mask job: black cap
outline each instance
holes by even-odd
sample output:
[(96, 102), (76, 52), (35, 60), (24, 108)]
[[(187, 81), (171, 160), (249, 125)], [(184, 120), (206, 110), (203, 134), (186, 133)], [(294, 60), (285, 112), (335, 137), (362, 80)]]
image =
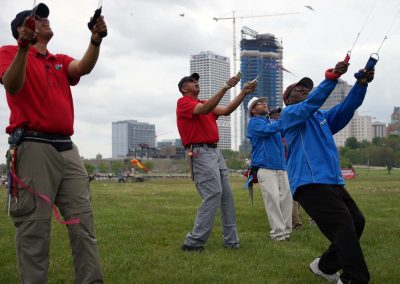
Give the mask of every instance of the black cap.
[(184, 83), (185, 83), (192, 80), (192, 79), (196, 79), (194, 80), (198, 81), (200, 77), (198, 73), (194, 73), (189, 76), (186, 76), (181, 79), (178, 84), (179, 91), (181, 91), (182, 86), (183, 88)]
[(288, 97), (288, 96), (292, 89), (296, 87), (297, 86), (301, 85), (305, 87), (310, 90), (312, 90), (313, 86), (313, 82), (310, 78), (306, 77), (304, 77), (299, 81), (288, 86), (283, 94), (283, 100), (285, 101)]
[(22, 25), (26, 17), (33, 15), (33, 13), (38, 16), (42, 18), (47, 18), (49, 14), (49, 9), (45, 4), (41, 3), (39, 3), (34, 9), (30, 10), (26, 10), (18, 13), (15, 17), (15, 18), (11, 23), (11, 28), (12, 34), (15, 39), (18, 39), (18, 33), (17, 28)]

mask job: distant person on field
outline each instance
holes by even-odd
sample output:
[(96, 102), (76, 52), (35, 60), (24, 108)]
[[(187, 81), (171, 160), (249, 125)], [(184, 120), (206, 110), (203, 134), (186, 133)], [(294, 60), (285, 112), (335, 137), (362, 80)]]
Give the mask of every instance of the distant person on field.
[(237, 75), (229, 79), (219, 92), (206, 101), (198, 98), (200, 91), (199, 82), (200, 75), (194, 72), (192, 75), (183, 77), (178, 84), (178, 88), (184, 97), (178, 99), (176, 112), (178, 129), (183, 144), (190, 158), (192, 175), (198, 192), (203, 200), (197, 213), (192, 232), (188, 233), (182, 246), (182, 250), (200, 252), (204, 250), (204, 245), (211, 232), (217, 210), (221, 208), (221, 213), (224, 247), (235, 249), (240, 247), (235, 214), (234, 201), (228, 177), (228, 171), (223, 157), (217, 146), (219, 135), (216, 121), (220, 115), (226, 116), (232, 113), (240, 104), (245, 97), (256, 89), (257, 82), (246, 83), (238, 96), (226, 106), (219, 105), (220, 101), (229, 89), (233, 87), (241, 80)]
[[(310, 264), (309, 268), (315, 274), (333, 282), (342, 283), (368, 283), (370, 276), (359, 241), (365, 225), (365, 219), (355, 202), (344, 187), (344, 182), (341, 172), (337, 150), (333, 136), (347, 125), (353, 116), (355, 111), (362, 103), (366, 94), (368, 83), (374, 79), (374, 71), (359, 70), (363, 74), (356, 82), (343, 102), (326, 111), (319, 110), (337, 84), (337, 79), (326, 79), (313, 90), (313, 83), (311, 79), (306, 77), (287, 87), (283, 95), (283, 99), (287, 107), (283, 111), (281, 118), (288, 151), (288, 166), (289, 176), (293, 197), (316, 223), (318, 227), (331, 243), (327, 250)], [(348, 63), (338, 62), (332, 73), (338, 78), (347, 71)], [(339, 269), (343, 271), (339, 276)]]
[(287, 175), (285, 152), (281, 133), (282, 129), (282, 125), (281, 121), (276, 119), (280, 114), (273, 118), (269, 116), (269, 110), (266, 98), (262, 98), (253, 97), (248, 104), (248, 111), (250, 118), (248, 124), (247, 137), (250, 141), (252, 148), (251, 153), (252, 167), (258, 168), (257, 175), (258, 182), (260, 185), (264, 203), (270, 226), (270, 238), (275, 241), (284, 241), (289, 240), (292, 229), (292, 198)]

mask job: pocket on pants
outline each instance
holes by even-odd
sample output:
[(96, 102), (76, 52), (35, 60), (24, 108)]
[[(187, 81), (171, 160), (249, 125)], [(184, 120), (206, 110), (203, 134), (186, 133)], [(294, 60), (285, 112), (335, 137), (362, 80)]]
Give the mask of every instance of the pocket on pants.
[[(12, 197), (10, 207), (10, 215), (13, 217), (20, 217), (28, 215), (32, 213), (36, 208), (36, 202), (34, 194), (28, 191), (23, 188), (18, 184), (17, 183), (18, 198)], [(25, 180), (24, 184), (30, 188), (31, 188), (32, 182), (31, 180)]]

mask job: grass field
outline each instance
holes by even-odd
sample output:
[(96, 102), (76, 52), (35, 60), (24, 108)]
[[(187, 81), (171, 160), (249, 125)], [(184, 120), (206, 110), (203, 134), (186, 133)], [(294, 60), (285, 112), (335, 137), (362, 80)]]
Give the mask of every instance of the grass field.
[[(247, 191), (243, 190), (243, 179), (234, 176), (231, 180), (234, 193), (239, 233), (242, 249), (233, 251), (223, 248), (220, 220), (218, 215), (211, 235), (202, 254), (181, 252), (180, 248), (185, 236), (192, 228), (195, 215), (200, 199), (190, 179), (155, 179), (140, 183), (132, 183), (92, 182), (92, 196), (95, 218), (95, 225), (105, 282), (106, 283), (327, 283), (308, 272), (308, 264), (326, 248), (328, 243), (315, 226), (308, 224), (308, 217), (302, 212), (303, 227), (293, 232), (291, 242), (276, 243), (269, 240), (269, 229), (260, 192), (256, 186), (254, 207), (251, 207)], [(367, 222), (361, 242), (371, 275), (371, 283), (400, 283), (400, 272), (399, 268), (400, 252), (399, 238), (400, 234), (400, 170), (394, 170), (390, 176), (383, 170), (359, 170), (357, 179), (347, 181), (347, 187), (365, 215)], [(49, 283), (73, 283), (73, 273), (71, 256), (66, 227), (53, 222), (52, 229), (51, 260), (49, 275)], [(0, 283), (10, 284), (19, 282), (14, 247), (14, 227), (3, 209), (0, 213)], [(0, 193), (0, 202), (4, 205), (6, 195), (3, 187)]]

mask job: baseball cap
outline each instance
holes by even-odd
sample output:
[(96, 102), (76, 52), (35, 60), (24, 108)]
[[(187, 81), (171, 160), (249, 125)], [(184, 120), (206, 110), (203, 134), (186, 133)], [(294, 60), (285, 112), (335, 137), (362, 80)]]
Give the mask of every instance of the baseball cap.
[(251, 110), (255, 105), (256, 103), (261, 102), (267, 102), (267, 98), (263, 97), (257, 98), (259, 97), (255, 97), (251, 98), (247, 105), (248, 112), (249, 116), (253, 115), (251, 114)]
[(283, 95), (283, 100), (285, 101), (288, 97), (289, 94), (292, 90), (294, 88), (297, 86), (301, 85), (307, 88), (308, 89), (312, 90), (313, 86), (313, 82), (310, 78), (306, 77), (304, 77), (299, 81), (288, 86), (284, 92)]
[(34, 13), (36, 15), (37, 15), (42, 18), (47, 18), (49, 14), (49, 9), (46, 4), (40, 3), (33, 9), (31, 10), (25, 10), (17, 14), (14, 19), (11, 23), (11, 28), (12, 34), (15, 39), (18, 39), (18, 33), (17, 28), (22, 25), (26, 17), (30, 16)]
[(194, 80), (198, 81), (200, 77), (198, 73), (193, 73), (189, 76), (186, 76), (181, 79), (178, 84), (179, 91), (181, 91), (181, 89), (185, 83), (192, 80), (192, 79), (196, 79)]

